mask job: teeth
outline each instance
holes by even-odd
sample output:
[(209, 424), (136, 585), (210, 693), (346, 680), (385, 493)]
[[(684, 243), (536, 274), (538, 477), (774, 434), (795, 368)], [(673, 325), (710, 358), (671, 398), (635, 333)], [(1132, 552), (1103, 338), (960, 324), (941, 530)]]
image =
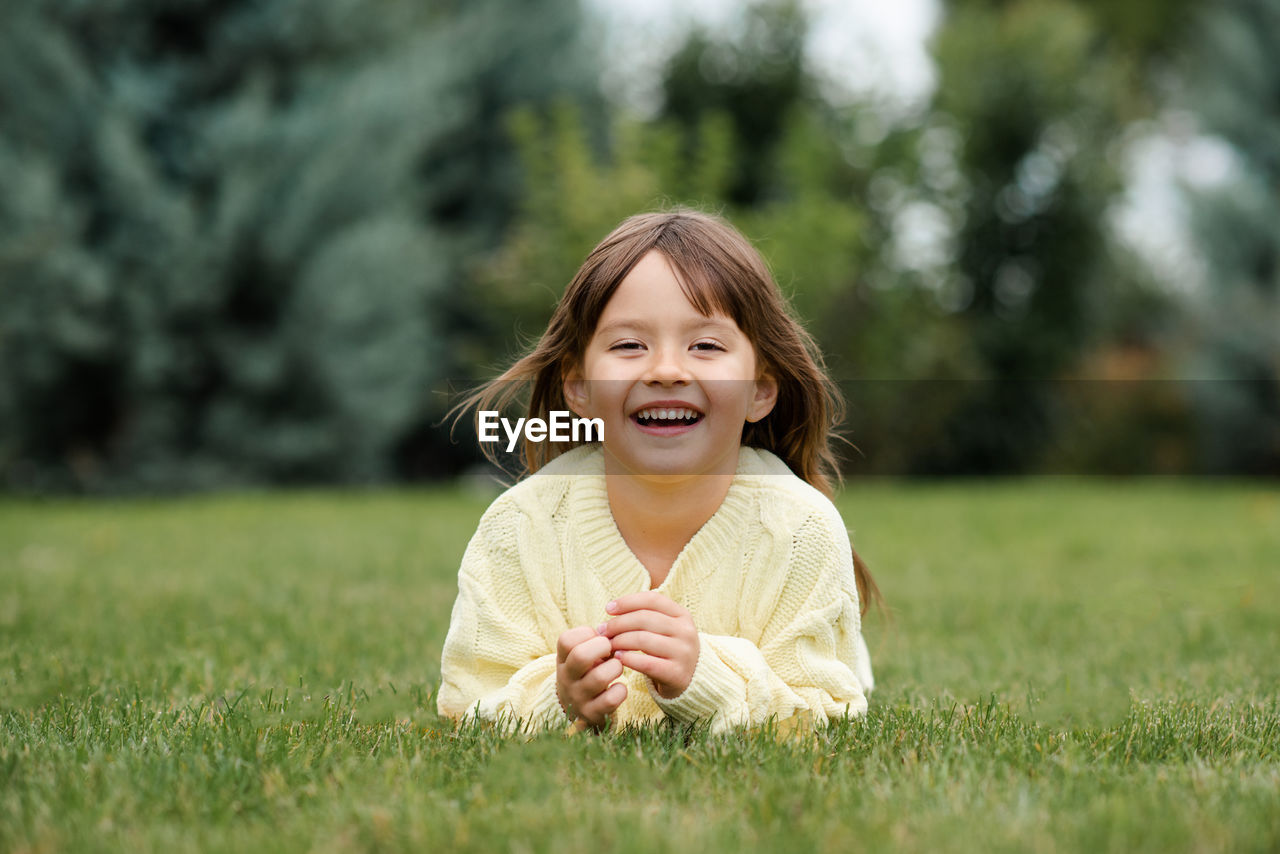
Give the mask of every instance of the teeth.
[(641, 410), (636, 417), (647, 420), (694, 420), (698, 417), (698, 413), (688, 408), (656, 408)]

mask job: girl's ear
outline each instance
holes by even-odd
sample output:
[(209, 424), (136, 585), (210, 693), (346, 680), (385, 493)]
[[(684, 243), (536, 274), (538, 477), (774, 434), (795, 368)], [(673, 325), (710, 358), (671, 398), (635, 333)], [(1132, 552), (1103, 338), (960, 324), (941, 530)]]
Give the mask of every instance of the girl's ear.
[(752, 423), (760, 421), (770, 413), (776, 404), (778, 392), (778, 386), (776, 378), (770, 373), (764, 373), (755, 382), (754, 396), (747, 414), (747, 421)]
[(563, 389), (564, 397), (571, 410), (580, 417), (586, 417), (584, 412), (587, 402), (585, 389), (586, 385), (585, 379), (577, 365), (573, 365), (566, 370), (564, 374)]

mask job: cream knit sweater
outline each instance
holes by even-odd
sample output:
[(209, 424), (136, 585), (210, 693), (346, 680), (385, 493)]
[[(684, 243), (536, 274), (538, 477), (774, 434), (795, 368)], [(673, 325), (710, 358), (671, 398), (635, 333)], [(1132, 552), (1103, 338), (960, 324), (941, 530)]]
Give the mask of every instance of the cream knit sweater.
[[(627, 685), (628, 696), (614, 714), (614, 726), (671, 717), (679, 721), (710, 720), (712, 732), (809, 711), (813, 721), (864, 713), (873, 679), (861, 628), (849, 537), (835, 506), (770, 452), (743, 447), (737, 472), (722, 505), (685, 546), (658, 590), (688, 609), (699, 632), (700, 654), (690, 685), (676, 699), (662, 699), (646, 676), (627, 667), (619, 679)], [(484, 514), (461, 562), (458, 593), (443, 651), (439, 712), (456, 720), (476, 716), (512, 725), (517, 717), (536, 728), (545, 723), (568, 723), (556, 694), (556, 643), (562, 631), (609, 620), (604, 605), (621, 595), (650, 589), (650, 574), (626, 545), (610, 513), (601, 447), (590, 444), (567, 452), (502, 494)]]

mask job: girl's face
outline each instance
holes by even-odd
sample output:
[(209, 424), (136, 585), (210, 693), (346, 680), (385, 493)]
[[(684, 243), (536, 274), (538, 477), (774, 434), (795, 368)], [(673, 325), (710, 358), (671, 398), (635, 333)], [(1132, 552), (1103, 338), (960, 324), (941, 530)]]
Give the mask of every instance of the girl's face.
[(722, 314), (702, 315), (685, 295), (662, 253), (650, 250), (623, 279), (605, 307), (581, 363), (566, 374), (565, 397), (578, 416), (603, 419), (606, 472), (662, 477), (665, 481), (700, 474), (734, 474), (744, 422), (763, 419), (776, 403), (777, 381), (758, 371), (753, 345), (732, 319)]

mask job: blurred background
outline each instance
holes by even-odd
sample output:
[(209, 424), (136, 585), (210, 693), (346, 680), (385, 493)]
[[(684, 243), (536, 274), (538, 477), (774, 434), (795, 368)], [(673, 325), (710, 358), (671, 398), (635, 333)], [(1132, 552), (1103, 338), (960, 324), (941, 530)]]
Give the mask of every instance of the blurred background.
[(542, 330), (558, 295), (592, 246), (626, 215), (678, 203), (723, 213), (759, 246), (848, 396), (849, 474), (904, 475), (1052, 473), (1280, 475), (1280, 62), (1280, 0), (833, 0), (679, 3), (669, 0), (469, 0), (6, 0), (0, 11), (0, 485), (13, 492), (141, 492), (283, 484), (362, 483), (455, 477), (477, 465), (478, 445), (441, 421), (459, 393), (494, 375)]

